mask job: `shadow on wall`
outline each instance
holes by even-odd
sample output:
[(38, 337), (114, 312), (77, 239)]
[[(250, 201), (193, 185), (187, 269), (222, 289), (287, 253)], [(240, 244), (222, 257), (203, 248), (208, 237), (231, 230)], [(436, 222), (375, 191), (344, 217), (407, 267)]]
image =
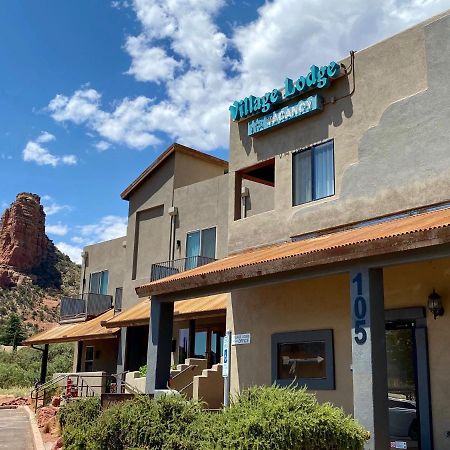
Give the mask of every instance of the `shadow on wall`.
[[(344, 119), (352, 117), (353, 113), (353, 106), (351, 97), (351, 93), (353, 86), (352, 75), (350, 74), (334, 81), (330, 88), (325, 91), (316, 92), (324, 98), (324, 111), (326, 111), (326, 115), (321, 113), (301, 119), (297, 119), (275, 128), (264, 134), (259, 135), (253, 138), (248, 136), (248, 121), (239, 122), (239, 137), (242, 145), (248, 156), (253, 150), (257, 155), (257, 160), (261, 161), (279, 154), (279, 149), (282, 148), (286, 151), (290, 151), (301, 148), (308, 145), (312, 142), (319, 142), (325, 140), (329, 137), (329, 129), (330, 125), (337, 126), (341, 125)], [(331, 97), (338, 99), (335, 103), (331, 103)]]

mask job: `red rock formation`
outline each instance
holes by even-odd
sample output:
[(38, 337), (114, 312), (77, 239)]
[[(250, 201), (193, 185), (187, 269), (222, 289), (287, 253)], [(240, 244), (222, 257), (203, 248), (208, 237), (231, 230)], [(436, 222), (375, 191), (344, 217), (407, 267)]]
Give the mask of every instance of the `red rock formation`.
[(27, 272), (34, 267), (40, 264), (47, 254), (49, 241), (45, 233), (45, 214), (38, 195), (29, 193), (20, 193), (10, 207), (5, 210), (0, 222), (0, 286), (7, 287), (24, 281), (23, 277), (14, 276), (16, 272), (22, 273)]

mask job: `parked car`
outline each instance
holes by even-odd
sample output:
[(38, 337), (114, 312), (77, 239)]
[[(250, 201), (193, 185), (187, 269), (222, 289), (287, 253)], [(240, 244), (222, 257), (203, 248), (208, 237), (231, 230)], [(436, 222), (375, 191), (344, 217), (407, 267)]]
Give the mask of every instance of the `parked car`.
[(393, 437), (400, 437), (404, 438), (408, 437), (413, 440), (418, 440), (419, 434), (419, 425), (417, 417), (416, 401), (406, 399), (388, 396), (389, 412), (390, 436)]

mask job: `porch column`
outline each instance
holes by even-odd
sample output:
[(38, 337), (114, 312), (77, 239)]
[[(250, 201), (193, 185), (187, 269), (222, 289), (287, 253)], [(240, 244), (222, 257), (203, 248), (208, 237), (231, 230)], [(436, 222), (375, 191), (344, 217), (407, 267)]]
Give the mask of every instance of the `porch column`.
[(116, 372), (117, 376), (116, 380), (117, 386), (117, 393), (121, 393), (121, 389), (123, 378), (122, 380), (123, 373), (125, 370), (126, 347), (127, 333), (127, 327), (122, 327), (120, 332), (119, 339), (118, 351), (117, 360), (117, 365)]
[(174, 302), (161, 302), (157, 296), (152, 296), (150, 304), (150, 316), (147, 359), (146, 393), (152, 393), (157, 389), (167, 389), (167, 385), (170, 375), (171, 357), (172, 343)]
[(350, 283), (352, 318), (352, 360), (354, 411), (354, 417), (365, 428), (370, 432), (371, 437), (365, 447), (366, 450), (384, 450), (389, 448), (389, 427), (387, 389), (387, 370), (385, 336), (384, 300), (383, 274), (381, 269), (371, 269), (361, 266), (350, 271)]
[(48, 359), (49, 348), (49, 344), (45, 344), (43, 349), (42, 352), (42, 356), (40, 374), (40, 383), (43, 384), (45, 383), (47, 375)]

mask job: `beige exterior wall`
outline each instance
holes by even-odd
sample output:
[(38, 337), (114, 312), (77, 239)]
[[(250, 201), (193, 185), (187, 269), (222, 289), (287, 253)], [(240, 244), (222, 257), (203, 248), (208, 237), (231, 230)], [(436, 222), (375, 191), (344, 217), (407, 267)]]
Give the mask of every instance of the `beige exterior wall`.
[(228, 175), (221, 175), (213, 178), (176, 189), (174, 195), (174, 204), (178, 209), (178, 213), (176, 224), (175, 240), (181, 240), (181, 246), (179, 249), (175, 248), (175, 259), (186, 257), (186, 236), (188, 232), (207, 228), (216, 227), (216, 259), (222, 258), (227, 255), (228, 235), (228, 219), (227, 215), (228, 211)]
[[(448, 67), (450, 60), (450, 16), (447, 15), (411, 29), (357, 53), (355, 57), (355, 93), (337, 102), (326, 104), (323, 111), (314, 116), (294, 121), (290, 124), (252, 138), (247, 136), (247, 122), (230, 123), (229, 251), (233, 252), (246, 248), (287, 240), (292, 236), (337, 226), (386, 214), (448, 200), (450, 189), (450, 161), (447, 144), (450, 139), (450, 129), (446, 124), (450, 106)], [(334, 139), (336, 195), (296, 207), (292, 207), (292, 152), (330, 138)], [(275, 210), (234, 222), (234, 172), (275, 156)], [(353, 85), (351, 76), (334, 81), (329, 89), (319, 92), (328, 103), (331, 97), (339, 98), (349, 93)], [(286, 74), (280, 73), (280, 84)], [(349, 58), (343, 61), (348, 66)]]
[[(232, 347), (231, 374), (232, 391), (236, 392), (254, 384), (271, 384), (271, 334), (281, 332), (333, 329), (336, 390), (315, 391), (319, 401), (329, 401), (344, 408), (347, 413), (353, 413), (353, 395), (351, 366), (352, 360), (349, 279), (347, 274), (307, 280), (232, 292), (230, 304), (227, 313), (227, 327), (232, 329), (233, 333), (251, 333), (251, 344)], [(450, 417), (448, 386), (448, 375), (450, 371), (450, 353), (444, 349), (450, 339), (450, 258), (386, 268), (384, 274), (385, 309), (416, 307), (426, 307), (427, 299), (433, 288), (442, 296), (446, 314), (436, 320), (428, 313), (427, 317), (431, 394), (435, 450), (443, 450), (449, 447), (446, 434), (449, 429)]]
[(94, 355), (93, 370), (94, 372), (103, 371), (109, 374), (116, 373), (118, 348), (118, 339), (113, 339), (109, 339), (86, 341), (83, 342), (81, 365), (81, 372), (85, 372), (85, 365), (86, 347), (90, 346), (94, 346)]
[(89, 246), (84, 248), (85, 255), (87, 252), (87, 260), (83, 260), (82, 271), (82, 278), (85, 279), (83, 292), (89, 292), (89, 287), (90, 275), (95, 272), (108, 270), (109, 274), (108, 294), (114, 297), (116, 288), (123, 287), (123, 276), (126, 252), (126, 236)]
[(217, 177), (225, 173), (225, 168), (221, 165), (209, 160), (191, 156), (182, 152), (175, 152), (175, 179), (174, 186), (176, 189), (181, 187), (190, 185), (202, 181)]

